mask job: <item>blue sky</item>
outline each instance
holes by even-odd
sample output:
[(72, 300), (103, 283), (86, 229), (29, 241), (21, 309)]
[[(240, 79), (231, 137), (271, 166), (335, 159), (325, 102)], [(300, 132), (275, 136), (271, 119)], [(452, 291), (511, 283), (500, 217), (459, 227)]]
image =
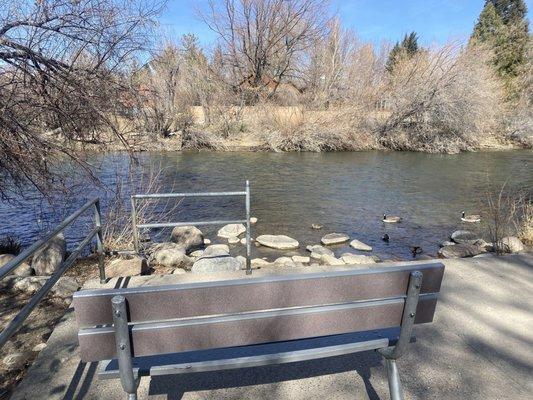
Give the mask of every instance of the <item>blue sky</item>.
[[(465, 40), (470, 34), (474, 24), (484, 4), (484, 0), (331, 0), (331, 11), (338, 14), (346, 26), (355, 30), (363, 41), (372, 41), (377, 44), (383, 41), (395, 42), (408, 32), (414, 30), (419, 33), (422, 43), (426, 45), (443, 43), (449, 39), (458, 40)], [(179, 35), (187, 33), (195, 33), (206, 46), (217, 38), (196, 16), (195, 10), (205, 7), (207, 0), (168, 0), (168, 5), (161, 19), (161, 26), (167, 35)], [(526, 0), (529, 10), (533, 10), (533, 0)]]

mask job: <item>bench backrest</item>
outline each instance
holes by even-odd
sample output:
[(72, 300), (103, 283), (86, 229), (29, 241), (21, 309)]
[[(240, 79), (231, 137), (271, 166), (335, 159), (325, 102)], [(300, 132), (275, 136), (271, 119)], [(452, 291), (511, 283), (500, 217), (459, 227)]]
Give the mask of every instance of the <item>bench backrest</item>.
[(119, 294), (126, 298), (130, 323), (133, 357), (215, 348), (238, 346), (388, 328), (400, 326), (410, 275), (413, 271), (422, 271), (423, 279), (415, 323), (432, 322), (445, 265), (439, 263), (416, 265), (255, 278), (210, 282), (104, 290), (92, 290), (75, 292), (73, 302), (80, 331), (78, 335), (82, 361), (88, 362), (116, 358), (111, 299)]

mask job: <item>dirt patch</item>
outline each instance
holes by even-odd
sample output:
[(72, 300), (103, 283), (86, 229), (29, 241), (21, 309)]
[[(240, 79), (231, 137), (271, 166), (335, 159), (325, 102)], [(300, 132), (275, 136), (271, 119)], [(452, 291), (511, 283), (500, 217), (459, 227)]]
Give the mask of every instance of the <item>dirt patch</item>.
[[(27, 371), (39, 353), (46, 345), (48, 338), (67, 310), (70, 302), (48, 296), (40, 302), (23, 324), (22, 328), (12, 337), (0, 351), (0, 400), (7, 400), (16, 386), (24, 377)], [(0, 287), (0, 325), (3, 330), (8, 324), (31, 298), (30, 294), (16, 290), (7, 282), (1, 282)], [(86, 280), (98, 277), (98, 264), (95, 257), (81, 259), (70, 268), (64, 275), (74, 278), (81, 287)], [(11, 368), (7, 368), (2, 361), (6, 356), (20, 354), (21, 361)]]

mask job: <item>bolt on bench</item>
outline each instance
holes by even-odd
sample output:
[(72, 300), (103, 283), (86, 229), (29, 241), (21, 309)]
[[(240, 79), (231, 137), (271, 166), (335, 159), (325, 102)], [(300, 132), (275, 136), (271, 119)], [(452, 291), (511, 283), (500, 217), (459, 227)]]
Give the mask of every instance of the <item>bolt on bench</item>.
[(412, 338), (413, 324), (432, 322), (445, 267), (441, 262), (415, 265), (263, 277), (221, 281), (145, 287), (80, 291), (74, 294), (73, 304), (80, 330), (78, 334), (81, 358), (85, 362), (102, 361), (98, 377), (105, 379), (119, 379), (130, 400), (135, 399), (139, 380), (143, 376), (167, 375), (252, 367), (301, 361), (341, 355), (376, 349), (386, 360), (390, 393), (393, 400), (404, 399), (396, 361), (406, 350)]

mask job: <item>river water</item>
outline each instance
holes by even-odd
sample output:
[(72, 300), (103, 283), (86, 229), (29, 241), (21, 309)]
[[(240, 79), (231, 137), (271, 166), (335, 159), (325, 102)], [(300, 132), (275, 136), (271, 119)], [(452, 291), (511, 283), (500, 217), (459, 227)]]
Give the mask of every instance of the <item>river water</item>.
[[(120, 153), (92, 156), (90, 160), (101, 183), (99, 188), (88, 184), (76, 186), (74, 194), (56, 197), (52, 206), (42, 200), (40, 195), (29, 191), (24, 201), (0, 204), (0, 237), (7, 234), (16, 236), (26, 245), (90, 198), (97, 195), (102, 197), (104, 211), (119, 183), (125, 198), (124, 207), (129, 210), (129, 193), (146, 191), (147, 176), (161, 170), (150, 191), (166, 192), (229, 191), (244, 189), (245, 179), (250, 181), (252, 197), (252, 215), (260, 220), (253, 228), (252, 236), (263, 234), (287, 234), (301, 243), (300, 251), (287, 254), (305, 253), (305, 245), (319, 243), (321, 236), (332, 231), (345, 233), (374, 247), (374, 253), (384, 259), (411, 259), (410, 246), (420, 246), (427, 255), (435, 255), (440, 242), (445, 241), (454, 229), (466, 228), (483, 231), (483, 224), (471, 225), (460, 222), (461, 211), (484, 215), (487, 193), (497, 193), (504, 184), (509, 191), (524, 190), (533, 193), (533, 151), (520, 150), (442, 155), (402, 152), (300, 153), (203, 152), (197, 153), (143, 153), (138, 156), (139, 165), (132, 170), (132, 162), (126, 154)], [(243, 199), (201, 199), (182, 200), (167, 218), (177, 221), (242, 218), (244, 211)], [(82, 238), (87, 229), (87, 218), (71, 228), (66, 234), (71, 246)], [(153, 204), (151, 221), (157, 221), (159, 212), (172, 206), (168, 202)], [(401, 216), (404, 221), (399, 224), (383, 224), (381, 220), (384, 213)], [(273, 258), (280, 254), (263, 248), (254, 248), (255, 255)], [(168, 230), (150, 233), (157, 240), (168, 238)], [(216, 229), (202, 229), (216, 243)], [(350, 249), (346, 246), (333, 248), (338, 255)], [(311, 224), (324, 225), (321, 231), (311, 229)], [(381, 239), (386, 232), (390, 237), (390, 243), (385, 243)], [(130, 175), (135, 176), (133, 186), (128, 183)], [(242, 246), (237, 245), (234, 252), (242, 252)]]

